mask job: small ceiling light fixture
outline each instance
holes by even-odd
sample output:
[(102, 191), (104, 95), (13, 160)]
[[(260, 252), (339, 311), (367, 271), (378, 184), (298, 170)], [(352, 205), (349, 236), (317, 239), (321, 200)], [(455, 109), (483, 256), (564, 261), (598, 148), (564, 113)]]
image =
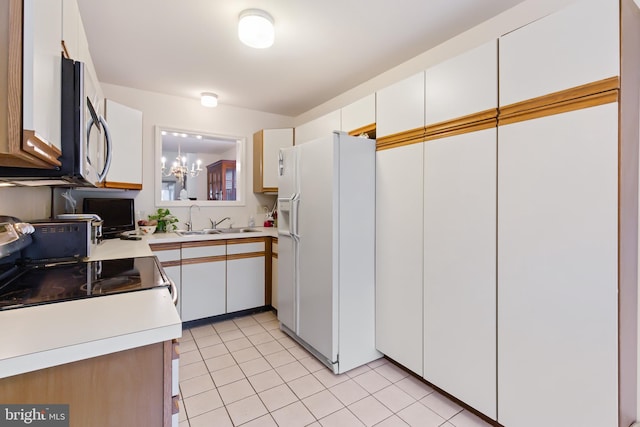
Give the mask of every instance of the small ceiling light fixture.
[(206, 107), (211, 107), (209, 108), (216, 107), (218, 104), (218, 98), (217, 94), (212, 93), (208, 92), (205, 92), (201, 93), (201, 104)]
[(267, 48), (273, 45), (274, 41), (274, 19), (266, 12), (259, 9), (247, 9), (240, 13), (238, 27), (238, 36), (241, 41), (248, 46), (259, 49)]

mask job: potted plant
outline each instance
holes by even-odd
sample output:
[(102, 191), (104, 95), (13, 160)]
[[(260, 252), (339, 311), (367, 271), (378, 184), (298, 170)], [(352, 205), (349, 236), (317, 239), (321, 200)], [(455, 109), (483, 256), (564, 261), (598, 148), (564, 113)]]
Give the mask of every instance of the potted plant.
[(178, 219), (170, 213), (169, 209), (158, 208), (155, 214), (147, 216), (149, 219), (157, 221), (157, 232), (167, 232), (174, 231), (175, 227), (174, 223), (178, 222)]

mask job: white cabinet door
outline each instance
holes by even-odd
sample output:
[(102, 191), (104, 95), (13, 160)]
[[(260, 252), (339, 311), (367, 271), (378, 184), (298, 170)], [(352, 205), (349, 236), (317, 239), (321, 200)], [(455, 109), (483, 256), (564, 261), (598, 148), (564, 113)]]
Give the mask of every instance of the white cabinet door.
[(279, 149), (293, 146), (293, 128), (285, 128), (281, 129), (264, 129), (253, 135), (253, 154), (254, 158), (253, 179), (254, 184), (253, 189), (254, 192), (278, 192), (278, 185)]
[(619, 75), (619, 1), (583, 0), (574, 2), (570, 6), (516, 30), (500, 38), (500, 105), (506, 105), (611, 77)]
[(424, 378), (490, 417), (496, 419), (496, 163), (497, 130), (496, 128), (425, 142), (424, 191)]
[(618, 329), (617, 325), (618, 205), (618, 104), (611, 103), (599, 106), (499, 127), (498, 184), (498, 420), (504, 426), (535, 427), (547, 425), (592, 427), (617, 426)]
[(181, 254), (180, 243), (176, 243), (174, 244), (151, 244), (150, 247), (154, 254), (162, 264), (163, 269), (176, 286), (178, 294), (178, 302), (176, 308), (178, 309), (178, 313), (181, 314), (182, 297), (181, 278)]
[(227, 312), (231, 312), (264, 306), (265, 304), (265, 256), (258, 256), (243, 258), (231, 258), (227, 260)]
[(62, 0), (24, 0), (23, 57), (23, 129), (33, 131), (38, 138), (59, 150), (61, 146), (60, 128), (61, 124), (61, 56), (62, 22)]
[(182, 268), (182, 320), (185, 321), (200, 319), (222, 314), (226, 313), (226, 295), (225, 288), (226, 270), (224, 258), (220, 260), (205, 262), (183, 261)]
[(178, 301), (176, 307), (180, 316), (181, 314), (182, 299), (181, 276), (181, 265), (171, 265), (169, 266), (163, 266), (163, 269), (167, 275), (173, 282), (175, 284), (178, 295)]
[(298, 145), (319, 138), (328, 136), (333, 132), (342, 128), (341, 123), (341, 117), (340, 110), (335, 111), (318, 118), (296, 127), (295, 130), (295, 144)]
[(354, 130), (373, 124), (375, 124), (376, 120), (375, 114), (376, 110), (375, 99), (376, 99), (375, 94), (371, 94), (353, 103), (346, 106), (341, 109), (341, 121), (342, 125), (341, 130), (348, 133)]
[(62, 0), (62, 39), (67, 52), (71, 59), (79, 60), (80, 52), (80, 38), (84, 35), (84, 31), (81, 30), (82, 22), (77, 2), (77, 0)]
[(423, 144), (415, 144), (376, 152), (376, 349), (416, 373), (422, 376), (423, 362), (423, 180)]
[(376, 97), (376, 132), (377, 138), (422, 127), (424, 126), (425, 108), (425, 73), (421, 72), (406, 79), (396, 83), (377, 92)]
[(142, 189), (142, 133), (143, 115), (141, 111), (132, 108), (107, 99), (105, 103), (105, 112), (111, 135), (113, 151), (111, 166), (107, 175), (105, 186), (109, 188)]
[(496, 108), (498, 99), (498, 74), (497, 41), (494, 40), (432, 67), (426, 70), (425, 121), (426, 125), (437, 123)]

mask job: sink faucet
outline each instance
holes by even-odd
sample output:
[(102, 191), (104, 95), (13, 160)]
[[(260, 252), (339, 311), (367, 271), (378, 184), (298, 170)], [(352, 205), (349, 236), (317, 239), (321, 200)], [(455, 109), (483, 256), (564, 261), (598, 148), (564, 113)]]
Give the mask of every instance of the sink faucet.
[(218, 225), (222, 223), (223, 221), (227, 220), (231, 221), (231, 219), (230, 217), (226, 217), (222, 219), (221, 220), (216, 222), (216, 221), (210, 218), (210, 221), (213, 229), (216, 229)]
[(192, 231), (192, 225), (193, 227), (192, 218), (192, 208), (195, 207), (197, 207), (199, 211), (200, 209), (200, 207), (196, 204), (194, 204), (189, 207), (189, 219), (187, 223), (186, 221), (186, 226), (188, 231)]

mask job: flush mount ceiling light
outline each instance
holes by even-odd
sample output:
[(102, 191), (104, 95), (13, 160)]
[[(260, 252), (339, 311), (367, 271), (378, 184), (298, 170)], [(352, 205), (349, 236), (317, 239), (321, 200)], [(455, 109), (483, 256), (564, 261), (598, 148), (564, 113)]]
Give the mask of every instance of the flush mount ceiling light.
[(218, 97), (216, 94), (208, 92), (203, 92), (201, 95), (201, 104), (206, 107), (211, 107), (209, 108), (216, 107), (218, 104)]
[(274, 42), (274, 22), (272, 17), (265, 11), (258, 9), (247, 9), (240, 13), (238, 27), (238, 36), (241, 41), (248, 46), (259, 49), (271, 47)]

